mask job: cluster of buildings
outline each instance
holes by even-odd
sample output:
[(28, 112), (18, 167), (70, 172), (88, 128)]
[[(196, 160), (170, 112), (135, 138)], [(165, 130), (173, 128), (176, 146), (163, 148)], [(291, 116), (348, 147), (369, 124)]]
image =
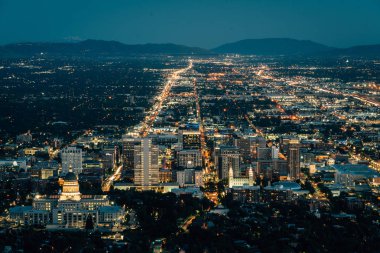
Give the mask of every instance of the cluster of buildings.
[[(128, 129), (124, 136), (119, 129), (114, 134), (101, 134), (88, 130), (74, 141), (75, 145), (66, 146), (56, 137), (48, 147), (25, 147), (21, 158), (0, 160), (0, 176), (7, 179), (14, 170), (17, 175), (17, 190), (29, 178), (33, 178), (37, 187), (32, 186), (33, 192), (42, 192), (59, 179), (63, 187), (61, 192), (48, 196), (37, 194), (33, 200), (33, 206), (12, 208), (10, 217), (21, 224), (44, 224), (54, 227), (83, 227), (90, 216), (96, 226), (108, 226), (118, 223), (122, 218), (123, 208), (111, 205), (106, 195), (81, 195), (77, 186), (81, 183), (90, 187), (98, 185), (106, 192), (112, 188), (122, 190), (132, 189), (189, 194), (201, 198), (208, 195), (210, 184), (222, 183), (235, 200), (247, 203), (294, 200), (300, 198), (321, 198), (319, 191), (313, 195), (305, 187), (302, 181), (317, 179), (328, 187), (337, 196), (344, 191), (371, 191), (379, 196), (380, 177), (379, 172), (379, 109), (373, 106), (372, 98), (364, 97), (363, 88), (354, 85), (347, 90), (339, 84), (335, 89), (329, 88), (330, 82), (318, 79), (282, 77), (282, 67), (272, 71), (267, 67), (252, 67), (250, 63), (234, 59), (228, 59), (228, 64), (222, 64), (218, 61), (200, 60), (196, 63), (203, 74), (194, 70), (185, 72), (167, 89), (163, 89), (164, 96), (157, 96), (156, 101), (165, 96), (164, 101), (154, 105), (152, 111), (147, 111), (144, 122)], [(32, 143), (33, 135), (29, 132), (16, 136), (16, 143)], [(39, 152), (48, 154), (49, 159), (60, 157), (60, 161), (48, 159), (39, 159)], [(361, 95), (349, 95), (349, 91), (359, 91)], [(102, 126), (101, 129), (113, 129), (113, 126)], [(316, 88), (316, 81), (324, 83)]]
[(64, 229), (68, 228), (77, 229), (82, 229), (86, 228), (86, 223), (88, 229), (99, 228), (103, 227), (110, 228), (117, 226), (125, 219), (125, 211), (123, 207), (112, 205), (107, 195), (85, 195), (81, 194), (77, 177), (75, 173), (68, 171), (63, 179), (62, 191), (57, 195), (40, 195), (38, 194), (34, 196), (32, 206), (16, 206), (9, 209), (10, 217), (15, 223), (22, 225), (44, 225), (48, 228), (53, 229)]

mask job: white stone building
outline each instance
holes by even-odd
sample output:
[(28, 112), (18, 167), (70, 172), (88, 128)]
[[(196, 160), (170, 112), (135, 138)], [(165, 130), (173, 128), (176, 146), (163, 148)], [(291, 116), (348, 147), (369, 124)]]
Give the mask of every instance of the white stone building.
[(228, 182), (229, 188), (238, 187), (246, 185), (249, 186), (253, 186), (254, 184), (254, 177), (253, 170), (250, 166), (248, 173), (248, 176), (244, 177), (238, 176), (240, 177), (234, 177), (234, 173), (232, 167), (230, 167), (229, 172)]
[(42, 195), (36, 195), (31, 206), (19, 206), (10, 208), (10, 217), (16, 224), (27, 225), (33, 225), (37, 224), (46, 225), (47, 228), (56, 228), (60, 229), (73, 228), (81, 229), (85, 228), (87, 219), (92, 219), (93, 227), (111, 227), (121, 222), (124, 218), (125, 210), (121, 207), (111, 205), (107, 195), (82, 195), (79, 190), (79, 186), (77, 177), (74, 173), (70, 172), (65, 175), (62, 193), (58, 195), (52, 195), (48, 196)]

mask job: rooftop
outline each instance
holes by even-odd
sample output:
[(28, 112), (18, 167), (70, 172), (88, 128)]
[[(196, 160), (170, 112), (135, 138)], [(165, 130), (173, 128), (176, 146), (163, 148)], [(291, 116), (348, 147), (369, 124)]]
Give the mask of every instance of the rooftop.
[(341, 174), (363, 175), (364, 175), (368, 177), (380, 177), (380, 174), (377, 172), (371, 169), (368, 165), (360, 164), (347, 164), (343, 165), (334, 165), (332, 166), (335, 170)]
[(301, 190), (301, 186), (297, 183), (292, 181), (279, 181), (274, 183), (270, 186), (265, 187), (264, 189), (269, 190)]

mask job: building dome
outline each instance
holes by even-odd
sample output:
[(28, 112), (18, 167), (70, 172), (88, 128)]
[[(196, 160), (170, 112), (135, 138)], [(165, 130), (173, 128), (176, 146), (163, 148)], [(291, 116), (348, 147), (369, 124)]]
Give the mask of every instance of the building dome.
[(79, 190), (79, 186), (78, 179), (75, 173), (71, 172), (69, 172), (65, 175), (64, 180), (63, 186), (62, 188), (62, 192), (60, 196), (60, 200), (77, 200), (79, 201), (81, 197), (81, 194)]
[(68, 172), (64, 178), (65, 183), (67, 181), (76, 181), (78, 180), (76, 175), (74, 175), (76, 174), (72, 172)]

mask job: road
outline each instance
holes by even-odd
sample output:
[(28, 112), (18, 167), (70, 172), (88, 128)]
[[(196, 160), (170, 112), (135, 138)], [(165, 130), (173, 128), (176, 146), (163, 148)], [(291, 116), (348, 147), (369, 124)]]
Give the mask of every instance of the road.
[(188, 227), (190, 226), (197, 216), (195, 215), (193, 215), (189, 217), (184, 223), (181, 228), (186, 232), (188, 231)]
[(171, 89), (173, 84), (180, 78), (181, 74), (182, 74), (191, 69), (192, 69), (193, 65), (193, 61), (189, 59), (189, 65), (185, 68), (174, 71), (168, 78), (160, 94), (158, 94), (155, 98), (156, 103), (155, 103), (150, 111), (149, 111), (141, 125), (141, 127), (139, 131), (139, 133), (141, 137), (145, 137), (150, 131), (159, 113), (161, 112), (162, 106), (164, 102), (170, 94)]
[(193, 215), (189, 216), (179, 227), (180, 229), (181, 230), (177, 231), (176, 235), (178, 236), (179, 234), (185, 232), (183, 233), (187, 233), (189, 227), (198, 215), (197, 213), (197, 215)]
[(120, 165), (115, 171), (115, 172), (104, 181), (102, 185), (102, 189), (104, 192), (108, 192), (110, 189), (110, 188), (114, 181), (116, 181), (120, 179), (122, 170), (122, 165)]
[[(170, 94), (171, 88), (173, 84), (182, 76), (180, 75), (193, 68), (193, 63), (190, 59), (187, 67), (175, 71), (169, 76), (161, 93), (156, 96), (155, 101), (157, 101), (147, 115), (144, 120), (141, 124), (141, 128), (139, 129), (139, 133), (141, 137), (145, 137), (150, 131), (157, 116), (160, 112), (162, 108), (163, 103)], [(119, 180), (121, 176), (122, 170), (122, 164), (114, 171), (114, 173), (105, 180), (102, 185), (102, 189), (104, 192), (108, 192), (113, 182)]]
[(209, 165), (210, 166), (209, 152), (207, 148), (205, 137), (205, 134), (203, 120), (201, 116), (201, 110), (197, 88), (197, 84), (196, 79), (193, 80), (194, 92), (196, 106), (196, 110), (197, 118), (199, 125), (200, 136), (201, 146), (201, 153), (203, 161), (203, 163), (205, 166), (205, 173), (209, 173), (210, 171)]
[(351, 97), (360, 101), (364, 103), (369, 104), (375, 106), (380, 106), (380, 102), (378, 102), (368, 99), (368, 98), (361, 95), (345, 93), (338, 91), (329, 90), (324, 88), (314, 87), (316, 90), (328, 93), (330, 93), (338, 95), (342, 95), (346, 97)]

